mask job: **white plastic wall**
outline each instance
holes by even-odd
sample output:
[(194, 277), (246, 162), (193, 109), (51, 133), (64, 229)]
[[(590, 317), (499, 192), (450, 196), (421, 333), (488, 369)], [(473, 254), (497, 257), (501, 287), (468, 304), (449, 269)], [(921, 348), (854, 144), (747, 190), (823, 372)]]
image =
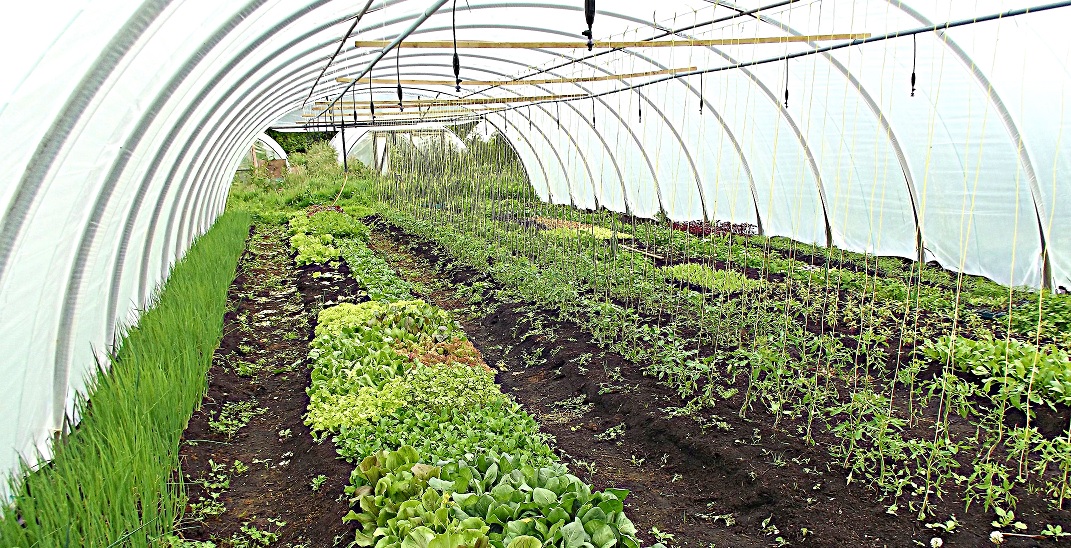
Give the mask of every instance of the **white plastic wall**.
[[(1067, 144), (1071, 7), (745, 67), (735, 65), (810, 50), (807, 43), (678, 48), (633, 48), (550, 68), (588, 54), (585, 50), (462, 50), (463, 79), (510, 78), (549, 68), (541, 77), (595, 76), (690, 66), (724, 70), (676, 78), (629, 91), (621, 80), (463, 90), (481, 97), (573, 93), (609, 94), (563, 103), (525, 106), (487, 117), (513, 143), (540, 198), (584, 208), (602, 207), (641, 215), (756, 223), (767, 233), (856, 250), (937, 260), (946, 266), (1011, 284), (1071, 286), (1071, 158)], [(0, 37), (0, 134), (6, 155), (0, 167), (0, 375), (7, 389), (0, 406), (0, 471), (49, 453), (48, 440), (63, 424), (99, 357), (112, 345), (117, 323), (133, 322), (176, 259), (220, 215), (235, 167), (251, 142), (271, 123), (303, 107), (313, 83), (362, 2), (355, 0), (47, 0), (9, 3), (2, 10), (13, 22)], [(738, 17), (760, 1), (599, 1), (594, 33), (601, 39), (647, 39), (664, 30), (730, 18), (677, 33), (677, 39), (770, 36), (840, 32), (890, 33), (1032, 5), (1024, 0), (815, 0)], [(483, 40), (576, 40), (583, 25), (582, 3), (471, 0), (457, 4), (458, 37)], [(432, 2), (428, 0), (377, 1), (350, 39), (391, 39), (409, 27)], [(450, 51), (404, 50), (397, 72), (391, 56), (372, 71), (374, 77), (452, 78)], [(334, 78), (359, 74), (375, 52), (345, 47), (316, 88), (312, 98), (334, 97), (344, 89)], [(414, 39), (450, 38), (450, 3), (416, 29)], [(456, 96), (451, 86), (405, 89), (408, 97)], [(919, 78), (913, 98), (908, 79), (913, 67)]]

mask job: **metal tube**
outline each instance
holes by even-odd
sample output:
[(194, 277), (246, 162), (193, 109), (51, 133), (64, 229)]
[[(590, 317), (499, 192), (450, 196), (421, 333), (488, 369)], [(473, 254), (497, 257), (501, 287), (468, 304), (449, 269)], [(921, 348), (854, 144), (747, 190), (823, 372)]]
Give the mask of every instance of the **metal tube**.
[(436, 13), (448, 0), (437, 0), (427, 9), (402, 33), (393, 41), (381, 51), (368, 64), (354, 79), (332, 102), (329, 106), (328, 110), (336, 104), (354, 84), (371, 71), (375, 64), (383, 58), (388, 52), (394, 48), (418, 28), (432, 15)]

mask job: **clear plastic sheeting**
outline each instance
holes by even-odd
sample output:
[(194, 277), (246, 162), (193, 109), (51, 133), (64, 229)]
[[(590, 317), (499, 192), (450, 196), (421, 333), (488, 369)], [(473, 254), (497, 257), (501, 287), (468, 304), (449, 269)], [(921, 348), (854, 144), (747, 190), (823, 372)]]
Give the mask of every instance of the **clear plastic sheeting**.
[(331, 146), (336, 150), (338, 161), (342, 165), (344, 153), (349, 160), (357, 160), (369, 168), (384, 174), (390, 172), (390, 155), (388, 151), (391, 146), (398, 146), (398, 140), (422, 153), (445, 149), (460, 153), (467, 148), (463, 140), (441, 124), (426, 123), (409, 126), (393, 127), (386, 131), (373, 128), (349, 128), (338, 132), (330, 141)]
[[(861, 251), (938, 261), (949, 268), (1015, 285), (1071, 287), (1071, 151), (1068, 146), (1071, 7), (782, 59), (845, 40), (662, 48), (632, 47), (592, 56), (584, 49), (462, 49), (461, 79), (572, 78), (578, 81), (511, 86), (404, 84), (404, 99), (584, 94), (570, 101), (502, 104), (482, 116), (514, 146), (536, 192), (544, 201), (683, 221), (699, 219), (756, 224), (763, 233)], [(0, 39), (6, 62), (0, 77), (0, 128), (7, 159), (0, 168), (0, 323), (8, 397), (0, 400), (0, 470), (49, 455), (52, 434), (70, 426), (73, 403), (113, 344), (119, 325), (133, 323), (173, 264), (222, 211), (235, 168), (265, 127), (300, 127), (314, 100), (393, 100), (394, 84), (340, 84), (338, 77), (358, 77), (380, 50), (345, 45), (315, 89), (311, 88), (363, 2), (266, 0), (75, 0), (4, 6), (14, 24)], [(1034, 5), (1029, 1), (827, 0), (784, 2), (685, 0), (599, 2), (594, 28), (597, 40), (722, 39), (845, 33), (884, 35)], [(524, 2), (471, 0), (457, 4), (457, 39), (497, 41), (582, 41), (583, 3), (570, 1)], [(428, 12), (431, 0), (383, 0), (374, 3), (348, 40), (395, 39)], [(369, 72), (370, 77), (453, 81), (451, 49), (403, 49), (396, 63), (391, 52)], [(415, 28), (410, 40), (452, 40), (450, 2)], [(689, 67), (705, 72), (632, 78), (594, 78)], [(349, 129), (346, 147), (364, 147), (361, 128)], [(337, 128), (343, 117), (322, 116), (312, 129)]]

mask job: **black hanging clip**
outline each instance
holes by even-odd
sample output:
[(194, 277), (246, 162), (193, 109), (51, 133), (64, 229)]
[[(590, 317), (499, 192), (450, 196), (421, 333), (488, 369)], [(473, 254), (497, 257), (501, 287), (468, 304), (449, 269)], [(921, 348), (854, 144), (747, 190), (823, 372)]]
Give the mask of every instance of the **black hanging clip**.
[(910, 76), (911, 91), (910, 96), (913, 97), (915, 96), (916, 88), (916, 79), (917, 57), (917, 35), (912, 34), (913, 42), (913, 61), (911, 77)]
[(400, 74), (400, 47), (396, 51), (396, 68), (397, 90), (397, 94), (399, 109), (402, 112), (404, 112), (403, 96), (403, 91), (401, 83)]
[(789, 95), (788, 83), (789, 75), (788, 60), (786, 57), (785, 64), (785, 93), (784, 95), (785, 99), (784, 106), (787, 110), (788, 107)]
[(374, 124), (375, 122), (375, 106), (374, 99), (372, 91), (372, 80), (371, 73), (369, 70), (369, 102), (371, 119)]
[(452, 27), (454, 51), (453, 54), (453, 68), (456, 82), (456, 92), (460, 93), (461, 89), (460, 69), (461, 69), (460, 59), (457, 50), (456, 12), (457, 8), (457, 0), (454, 0), (452, 14)]
[(585, 0), (585, 16), (588, 29), (580, 34), (588, 38), (587, 46), (588, 51), (592, 51), (594, 46), (593, 35), (593, 30), (592, 30), (595, 14), (595, 0)]
[(704, 95), (704, 81), (703, 74), (699, 74), (700, 81), (700, 85), (699, 108), (699, 113), (703, 115), (704, 103), (705, 100)]

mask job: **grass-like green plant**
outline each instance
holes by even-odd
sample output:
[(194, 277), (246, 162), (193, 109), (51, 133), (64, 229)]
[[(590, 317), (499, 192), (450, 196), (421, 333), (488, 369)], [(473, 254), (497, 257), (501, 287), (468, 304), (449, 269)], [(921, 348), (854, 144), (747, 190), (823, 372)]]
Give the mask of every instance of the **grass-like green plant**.
[(23, 468), (22, 477), (12, 480), (13, 505), (0, 508), (0, 544), (7, 546), (149, 547), (158, 545), (181, 515), (185, 502), (182, 486), (172, 483), (178, 463), (179, 438), (205, 391), (205, 375), (221, 336), (227, 291), (248, 231), (249, 215), (229, 212), (205, 235), (198, 239), (183, 259), (177, 263), (151, 308), (142, 314), (137, 325), (127, 329), (109, 369), (96, 377), (88, 388), (90, 406), (83, 398), (77, 403), (82, 421), (68, 438), (55, 447), (53, 461), (35, 471)]
[(670, 266), (664, 269), (668, 275), (677, 279), (711, 289), (715, 291), (732, 292), (761, 287), (762, 282), (758, 280), (753, 280), (738, 272), (729, 270), (715, 270), (707, 266), (691, 263)]

